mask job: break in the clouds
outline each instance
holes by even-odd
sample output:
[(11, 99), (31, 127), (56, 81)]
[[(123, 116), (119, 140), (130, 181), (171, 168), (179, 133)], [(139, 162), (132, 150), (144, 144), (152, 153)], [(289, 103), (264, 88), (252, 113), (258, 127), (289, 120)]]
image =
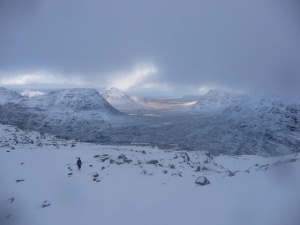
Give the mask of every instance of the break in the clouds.
[(39, 85), (51, 87), (90, 86), (108, 87), (116, 86), (124, 90), (150, 88), (166, 89), (175, 88), (197, 90), (201, 87), (225, 87), (239, 89), (256, 89), (297, 90), (300, 82), (300, 19), (299, 15), (300, 7), (298, 1), (260, 0), (247, 1), (241, 0), (215, 0), (209, 1), (195, 0), (179, 1), (181, 0), (148, 1), (130, 0), (126, 1), (112, 0), (97, 1), (69, 0), (1, 0), (0, 5), (0, 86), (22, 86)]

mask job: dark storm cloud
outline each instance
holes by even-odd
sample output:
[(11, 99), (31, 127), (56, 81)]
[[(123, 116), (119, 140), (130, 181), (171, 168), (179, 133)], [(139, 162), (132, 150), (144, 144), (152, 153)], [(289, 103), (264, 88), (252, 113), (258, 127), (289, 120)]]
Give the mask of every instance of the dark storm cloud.
[(289, 83), (299, 82), (300, 49), (299, 20), (297, 14), (298, 1), (263, 1), (259, 0), (247, 1), (236, 0), (226, 1), (221, 0), (205, 1), (196, 0), (182, 1), (177, 0), (151, 1), (130, 0), (126, 1), (114, 0), (101, 1), (91, 0), (87, 1), (79, 0), (45, 0), (13, 1), (3, 0), (0, 19), (0, 68), (2, 76), (15, 76), (22, 73), (29, 73), (41, 70), (59, 74), (64, 77), (76, 77), (85, 81), (106, 80), (107, 76), (123, 70), (131, 70), (135, 65), (148, 63), (157, 66), (159, 74), (153, 78), (152, 82), (161, 83), (176, 87), (198, 87), (202, 85), (225, 86), (236, 88), (285, 88), (290, 85), (281, 85), (283, 79)]

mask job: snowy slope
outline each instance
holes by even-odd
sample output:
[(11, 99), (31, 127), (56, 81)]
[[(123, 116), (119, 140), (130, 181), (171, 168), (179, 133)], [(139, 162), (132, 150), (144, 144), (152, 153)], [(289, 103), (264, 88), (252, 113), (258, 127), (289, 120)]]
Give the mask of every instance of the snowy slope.
[(51, 92), (45, 95), (36, 97), (33, 101), (39, 106), (48, 109), (56, 108), (57, 109), (71, 109), (75, 111), (94, 110), (101, 110), (101, 112), (118, 113), (118, 111), (114, 108), (94, 89), (85, 89), (77, 88), (75, 89), (64, 89), (56, 91)]
[(212, 89), (198, 100), (192, 107), (193, 110), (198, 111), (207, 111), (220, 110), (225, 108), (233, 104), (241, 99), (241, 95), (228, 92), (216, 89)]
[(13, 103), (17, 103), (24, 97), (18, 93), (7, 89), (2, 87), (0, 87), (0, 104)]
[[(201, 224), (222, 225), (238, 225), (242, 224), (261, 225), (280, 225), (285, 224), (294, 225), (299, 224), (300, 218), (298, 213), (300, 198), (299, 190), (300, 186), (300, 180), (298, 172), (300, 168), (300, 156), (296, 154), (273, 158), (266, 158), (258, 156), (226, 156), (222, 155), (213, 157), (207, 152), (203, 151), (195, 152), (168, 150), (162, 150), (150, 147), (126, 146), (104, 146), (59, 139), (47, 134), (41, 135), (35, 132), (25, 131), (15, 127), (0, 125), (0, 139), (2, 146), (0, 150), (0, 224), (5, 225), (12, 224), (17, 225), (84, 224), (95, 225), (99, 223), (109, 225), (134, 224), (154, 224), (163, 225), (167, 224), (180, 225), (184, 224), (195, 225)], [(204, 176), (211, 183), (203, 186), (194, 183), (198, 178), (204, 180)], [(83, 163), (82, 170), (78, 170), (75, 164), (77, 157), (81, 157)], [(18, 142), (14, 140), (32, 140), (25, 143)]]
[(112, 87), (114, 88), (111, 88), (101, 95), (110, 103), (110, 104), (122, 112), (127, 113), (134, 113), (143, 110), (146, 105), (141, 103), (142, 102), (141, 99), (133, 98), (128, 95), (120, 90), (116, 88)]
[(248, 96), (240, 102), (229, 107), (217, 116), (216, 121), (222, 123), (227, 130), (234, 130), (243, 134), (245, 138), (239, 143), (241, 151), (244, 148), (260, 149), (266, 152), (270, 151), (277, 152), (286, 152), (292, 149), (296, 152), (299, 151), (300, 137), (300, 128), (298, 123), (300, 112), (300, 106), (299, 101), (293, 101), (272, 96)]
[(32, 91), (28, 89), (26, 89), (20, 93), (22, 96), (26, 97), (30, 97), (30, 98), (42, 95), (46, 94), (45, 93), (40, 91)]

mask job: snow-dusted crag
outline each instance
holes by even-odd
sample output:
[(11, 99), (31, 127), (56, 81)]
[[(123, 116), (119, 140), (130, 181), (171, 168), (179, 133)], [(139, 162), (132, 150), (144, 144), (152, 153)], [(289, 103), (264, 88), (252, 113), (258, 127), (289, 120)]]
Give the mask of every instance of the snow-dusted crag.
[(63, 90), (54, 91), (44, 95), (31, 98), (22, 97), (20, 94), (10, 94), (15, 98), (9, 98), (5, 103), (0, 105), (0, 119), (1, 123), (16, 125), (22, 128), (27, 128), (38, 131), (51, 133), (59, 136), (77, 138), (88, 141), (108, 141), (109, 137), (103, 136), (102, 131), (108, 128), (112, 122), (118, 122), (118, 118), (122, 118), (122, 114), (108, 103), (95, 89), (65, 89)]
[(45, 95), (37, 97), (32, 102), (37, 106), (45, 109), (68, 110), (80, 111), (97, 110), (101, 113), (119, 114), (119, 112), (113, 107), (94, 89), (81, 89), (65, 89), (51, 92)]
[(114, 88), (111, 88), (101, 95), (110, 103), (110, 104), (120, 111), (126, 113), (134, 113), (139, 112), (144, 110), (146, 106), (146, 102), (141, 99), (142, 98), (137, 98), (131, 97), (125, 93), (118, 89), (113, 87)]

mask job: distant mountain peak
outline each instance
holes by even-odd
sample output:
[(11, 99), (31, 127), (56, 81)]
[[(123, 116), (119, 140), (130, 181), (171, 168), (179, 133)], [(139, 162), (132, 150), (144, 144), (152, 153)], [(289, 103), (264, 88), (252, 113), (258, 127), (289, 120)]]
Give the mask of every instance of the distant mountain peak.
[(45, 93), (40, 91), (32, 91), (28, 89), (26, 89), (20, 93), (22, 96), (27, 97), (34, 97), (42, 95), (46, 94)]
[(72, 109), (76, 111), (93, 110), (100, 110), (104, 112), (119, 113), (119, 112), (106, 101), (106, 99), (101, 96), (97, 90), (90, 88), (75, 88), (71, 89), (64, 89), (51, 92), (42, 96), (38, 96), (36, 99), (43, 105), (49, 107), (63, 108), (67, 108)]
[(142, 102), (141, 104), (141, 99), (138, 100), (136, 97), (132, 97), (128, 95), (124, 92), (118, 89), (118, 88), (113, 87), (109, 89), (104, 93), (102, 95), (110, 104), (122, 112), (126, 112), (126, 113), (138, 110), (143, 110), (144, 108)]
[(126, 94), (126, 93), (115, 87), (113, 87), (111, 88), (106, 91), (105, 92), (103, 95), (106, 96), (114, 97), (125, 96), (129, 98), (130, 98), (129, 95)]

